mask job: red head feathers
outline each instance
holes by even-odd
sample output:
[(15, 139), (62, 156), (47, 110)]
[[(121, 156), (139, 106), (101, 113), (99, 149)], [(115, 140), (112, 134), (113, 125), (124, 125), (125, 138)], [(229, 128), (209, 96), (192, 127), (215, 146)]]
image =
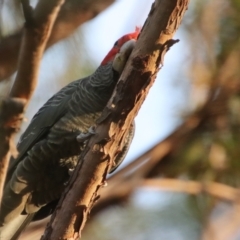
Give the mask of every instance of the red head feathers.
[(116, 54), (117, 54), (124, 43), (132, 39), (138, 40), (137, 39), (137, 38), (140, 32), (140, 28), (136, 27), (136, 28), (135, 32), (127, 34), (123, 36), (115, 42), (114, 46), (113, 47), (106, 56), (101, 63), (101, 65), (104, 65), (113, 60)]

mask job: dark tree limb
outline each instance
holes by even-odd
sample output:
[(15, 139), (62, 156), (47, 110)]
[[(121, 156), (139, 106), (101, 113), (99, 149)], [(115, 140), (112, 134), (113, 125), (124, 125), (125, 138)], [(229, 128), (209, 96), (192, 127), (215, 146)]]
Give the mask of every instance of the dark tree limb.
[(156, 77), (160, 64), (162, 64), (165, 52), (176, 42), (171, 40), (180, 23), (188, 5), (188, 0), (156, 0), (145, 23), (139, 38), (122, 75), (117, 85), (114, 93), (107, 106), (104, 110), (96, 130), (96, 135), (90, 139), (85, 151), (82, 155), (78, 165), (75, 170), (67, 188), (60, 201), (41, 240), (60, 239), (78, 239), (85, 224), (89, 213), (98, 196), (98, 192), (105, 180), (108, 170), (111, 166), (113, 160), (116, 155), (122, 140), (139, 110), (146, 96)]
[(11, 155), (14, 155), (15, 151), (13, 145), (15, 133), (18, 131), (21, 125), (24, 110), (36, 86), (40, 62), (48, 39), (54, 22), (62, 4), (63, 4), (64, 0), (41, 0), (36, 7), (38, 14), (34, 14), (28, 0), (22, 0), (23, 9), (26, 20), (23, 37), (21, 44), (21, 49), (18, 61), (18, 72), (10, 94), (11, 99), (1, 100), (0, 105), (1, 106), (0, 113), (0, 138), (1, 142), (0, 153), (0, 199), (2, 199), (2, 193), (7, 169)]
[[(48, 41), (46, 47), (47, 48), (51, 46), (57, 42), (67, 37), (73, 33), (80, 25), (96, 16), (104, 10), (115, 1), (113, 0), (87, 0), (89, 1), (81, 0), (68, 0), (63, 6), (57, 18)], [(23, 29), (18, 32), (11, 35), (3, 38), (0, 42), (0, 81), (1, 81), (9, 77), (16, 71), (17, 67), (17, 61), (19, 53), (21, 39), (23, 35)], [(40, 9), (35, 9), (34, 12), (35, 15), (40, 15), (42, 14)]]
[(16, 148), (15, 147), (14, 140), (13, 136), (18, 129), (22, 121), (23, 115), (24, 105), (25, 107), (26, 101), (23, 99), (11, 98), (8, 99), (0, 100), (0, 201), (1, 201), (4, 183), (6, 176), (8, 166), (11, 155), (15, 156), (17, 152)]

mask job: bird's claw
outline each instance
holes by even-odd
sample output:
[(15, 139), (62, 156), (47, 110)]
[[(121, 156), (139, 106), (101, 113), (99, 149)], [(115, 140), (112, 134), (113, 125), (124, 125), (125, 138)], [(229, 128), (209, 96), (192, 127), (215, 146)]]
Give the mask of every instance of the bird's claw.
[(79, 143), (82, 143), (89, 139), (91, 136), (95, 135), (96, 131), (95, 133), (95, 126), (91, 126), (88, 131), (87, 133), (80, 133), (76, 138)]

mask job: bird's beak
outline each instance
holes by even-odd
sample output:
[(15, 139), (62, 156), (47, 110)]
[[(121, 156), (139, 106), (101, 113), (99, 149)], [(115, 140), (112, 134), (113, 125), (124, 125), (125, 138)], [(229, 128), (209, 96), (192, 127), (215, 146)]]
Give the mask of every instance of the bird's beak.
[(119, 51), (116, 55), (113, 61), (113, 65), (112, 65), (114, 70), (121, 74), (132, 51), (135, 45), (136, 41), (137, 40), (132, 39), (123, 44)]

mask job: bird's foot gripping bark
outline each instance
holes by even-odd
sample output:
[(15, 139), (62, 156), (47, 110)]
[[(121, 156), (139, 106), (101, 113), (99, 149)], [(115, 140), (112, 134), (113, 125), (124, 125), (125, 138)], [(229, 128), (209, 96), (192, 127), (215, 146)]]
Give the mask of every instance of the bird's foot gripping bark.
[(91, 126), (88, 131), (87, 133), (80, 133), (76, 138), (79, 143), (83, 143), (84, 142), (94, 135), (95, 135), (96, 131), (95, 133), (95, 129), (96, 127), (95, 126)]

